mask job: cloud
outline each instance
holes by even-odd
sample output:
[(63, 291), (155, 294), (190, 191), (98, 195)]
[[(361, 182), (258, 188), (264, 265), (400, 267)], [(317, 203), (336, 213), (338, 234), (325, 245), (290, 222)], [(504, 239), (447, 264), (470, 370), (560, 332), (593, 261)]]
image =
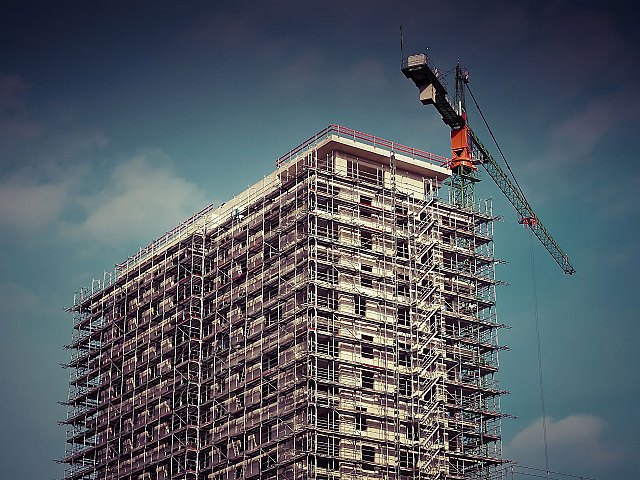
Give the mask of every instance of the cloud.
[(149, 151), (114, 166), (101, 177), (96, 178), (97, 167), (105, 164), (105, 148), (110, 143), (107, 136), (100, 128), (80, 123), (72, 107), (53, 102), (49, 110), (40, 113), (44, 118), (43, 122), (33, 120), (25, 95), (29, 87), (20, 75), (0, 73), (0, 160), (3, 164), (5, 174), (0, 173), (0, 226), (5, 234), (20, 238), (25, 235), (47, 232), (47, 238), (73, 242), (90, 242), (100, 245), (134, 242), (146, 243), (208, 204), (204, 194), (193, 184), (184, 179), (172, 169), (170, 162), (158, 151)]
[[(7, 321), (11, 322), (31, 311), (39, 304), (38, 296), (33, 292), (18, 285), (12, 282), (4, 280), (0, 280), (0, 303), (3, 309), (3, 314), (0, 318), (3, 322)], [(9, 328), (9, 325), (5, 325), (5, 328)], [(5, 334), (8, 332), (5, 329)]]
[(27, 84), (20, 75), (0, 72), (0, 111), (5, 110), (9, 110), (14, 111), (24, 109), (24, 101), (23, 96), (27, 89)]
[(629, 115), (620, 110), (620, 106), (624, 101), (624, 95), (617, 93), (588, 99), (579, 110), (560, 121), (552, 131), (548, 155), (566, 164), (578, 162), (588, 157), (598, 145), (606, 134), (612, 131), (619, 125), (625, 122)]
[(351, 90), (355, 84), (358, 88), (384, 88), (390, 83), (387, 74), (387, 68), (381, 61), (371, 58), (364, 58), (357, 61), (351, 66), (343, 70), (336, 70), (333, 74), (332, 80), (341, 88), (347, 90)]
[[(538, 137), (541, 144), (537, 158), (527, 164), (527, 169), (536, 175), (547, 174), (551, 168), (571, 168), (596, 161), (589, 156), (617, 129), (633, 122), (635, 113), (640, 105), (633, 80), (639, 74), (635, 50), (618, 23), (619, 19), (601, 7), (570, 8), (567, 2), (549, 2), (541, 7), (536, 4), (519, 4), (515, 6), (502, 2), (492, 4), (499, 9), (491, 16), (482, 15), (484, 30), (502, 33), (488, 38), (510, 39), (505, 49), (513, 55), (516, 67), (506, 72), (505, 81), (496, 84), (526, 92), (534, 101), (531, 105), (523, 102), (521, 111), (529, 118), (523, 118), (520, 128), (527, 128), (528, 122), (532, 121), (529, 145)], [(501, 60), (497, 68), (511, 63)], [(554, 189), (563, 185), (553, 185)]]
[(85, 215), (82, 221), (66, 226), (66, 236), (78, 240), (86, 240), (103, 244), (114, 244), (129, 241), (147, 242), (163, 233), (162, 229), (169, 229), (209, 203), (201, 190), (195, 185), (178, 176), (169, 166), (153, 165), (154, 157), (162, 156), (157, 152), (137, 156), (117, 166), (104, 186), (98, 193), (78, 199), (84, 205)]
[[(557, 421), (547, 417), (547, 431), (549, 458), (552, 470), (579, 473), (591, 469), (610, 466), (624, 458), (625, 452), (611, 444), (605, 437), (607, 423), (602, 419), (596, 416), (584, 414), (573, 414)], [(514, 436), (512, 440), (504, 445), (505, 457), (510, 458), (523, 465), (540, 467), (544, 465), (544, 449), (542, 420), (538, 419)]]
[(58, 181), (39, 183), (24, 173), (12, 176), (0, 182), (0, 225), (21, 230), (32, 231), (50, 224), (60, 216), (70, 200), (70, 190), (72, 183), (69, 178)]
[(39, 136), (43, 131), (43, 126), (39, 123), (29, 118), (26, 106), (25, 95), (28, 88), (28, 85), (20, 75), (0, 72), (0, 139), (4, 142), (9, 142), (13, 143), (21, 141), (31, 140)]
[(210, 203), (200, 189), (177, 174), (159, 151), (138, 155), (115, 166), (105, 180), (94, 191), (88, 192), (80, 187), (90, 181), (91, 168), (75, 168), (72, 173), (62, 166), (51, 166), (36, 173), (30, 167), (0, 181), (0, 227), (16, 236), (47, 230), (51, 238), (57, 238), (67, 242), (90, 242), (102, 245), (110, 245), (129, 242), (146, 243), (163, 233), (163, 229), (169, 229)]
[(240, 13), (217, 13), (212, 16), (206, 16), (197, 20), (186, 29), (183, 34), (183, 39), (189, 47), (203, 48), (209, 51), (214, 50), (229, 52), (234, 52), (240, 49), (246, 51), (246, 55), (242, 60), (246, 62), (253, 63), (259, 60), (271, 59), (282, 56), (289, 52), (296, 46), (295, 41), (282, 31), (270, 34), (267, 30), (268, 23), (264, 21), (264, 15), (270, 13), (270, 7), (264, 11), (260, 9), (250, 12), (244, 11)]
[(51, 144), (51, 149), (60, 160), (71, 158), (71, 159), (102, 149), (108, 145), (108, 138), (104, 132), (98, 128), (90, 127), (84, 127), (80, 128), (76, 127), (69, 130), (57, 133)]
[[(216, 61), (226, 63), (232, 60), (236, 72), (242, 76), (254, 76), (257, 68), (261, 73), (260, 81), (253, 87), (255, 92), (267, 90), (269, 97), (283, 95), (289, 102), (293, 96), (325, 95), (329, 91), (345, 95), (368, 88), (377, 89), (386, 87), (389, 83), (386, 66), (374, 56), (361, 56), (357, 49), (345, 49), (337, 55), (328, 55), (329, 49), (326, 43), (318, 42), (317, 21), (305, 26), (306, 20), (293, 29), (286, 22), (298, 8), (287, 4), (287, 13), (277, 12), (271, 4), (267, 7), (257, 5), (250, 11), (223, 12), (203, 17), (187, 27), (181, 36), (188, 49), (205, 49), (209, 52), (217, 52)], [(335, 42), (345, 33), (338, 25), (349, 22), (343, 17), (349, 13), (344, 10), (338, 19), (331, 18), (337, 32), (329, 41)], [(229, 58), (228, 54), (239, 49), (247, 53), (240, 58)], [(363, 21), (364, 12), (360, 12), (357, 21)], [(330, 15), (326, 9), (319, 15)], [(311, 19), (309, 12), (305, 12), (305, 16)]]
[(43, 130), (43, 126), (37, 122), (26, 119), (12, 118), (4, 118), (0, 115), (0, 138), (4, 141), (8, 140), (14, 143), (21, 141), (27, 141), (36, 138), (42, 134)]
[(536, 3), (514, 5), (503, 2), (496, 3), (498, 7), (492, 16), (481, 15), (480, 27), (486, 32), (497, 32), (501, 34), (486, 37), (504, 43), (504, 38), (510, 38), (505, 48), (517, 57), (520, 68), (509, 71), (509, 77), (514, 84), (531, 88), (531, 95), (544, 95), (548, 103), (574, 98), (596, 89), (601, 91), (611, 85), (619, 83), (618, 72), (623, 64), (628, 74), (637, 69), (635, 59), (635, 45), (629, 42), (614, 15), (608, 14), (604, 8), (572, 8), (564, 1), (546, 3), (543, 7)]

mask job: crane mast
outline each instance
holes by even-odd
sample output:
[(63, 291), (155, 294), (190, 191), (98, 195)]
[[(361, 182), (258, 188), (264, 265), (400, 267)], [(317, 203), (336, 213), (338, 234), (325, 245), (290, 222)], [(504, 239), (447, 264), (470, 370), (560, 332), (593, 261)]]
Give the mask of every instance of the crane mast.
[(437, 68), (431, 64), (426, 54), (416, 54), (403, 59), (402, 71), (405, 76), (413, 81), (419, 90), (419, 99), (423, 105), (434, 105), (444, 121), (451, 129), (451, 141), (452, 157), (449, 166), (452, 172), (450, 181), (455, 203), (462, 206), (474, 205), (474, 184), (479, 181), (477, 164), (482, 166), (514, 207), (520, 216), (520, 222), (530, 228), (565, 273), (572, 275), (575, 271), (568, 258), (536, 215), (521, 190), (504, 171), (491, 155), (467, 123), (464, 91), (468, 81), (468, 74), (459, 64), (456, 68), (455, 95), (453, 101), (442, 82)]

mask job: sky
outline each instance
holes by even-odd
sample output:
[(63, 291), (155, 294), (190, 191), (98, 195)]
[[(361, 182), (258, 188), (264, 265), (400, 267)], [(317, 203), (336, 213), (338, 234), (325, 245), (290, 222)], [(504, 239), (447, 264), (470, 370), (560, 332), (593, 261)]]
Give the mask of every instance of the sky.
[[(501, 355), (501, 386), (512, 393), (503, 398), (502, 409), (516, 417), (503, 420), (504, 456), (528, 466), (544, 468), (534, 304), (539, 318), (550, 469), (604, 480), (638, 477), (640, 374), (640, 326), (637, 302), (640, 166), (637, 160), (639, 51), (637, 11), (623, 2), (411, 1), (290, 2), (286, 1), (41, 1), (0, 0), (0, 305), (0, 462), (5, 479), (60, 479), (63, 469), (53, 461), (64, 454), (65, 431), (56, 422), (64, 418), (69, 374), (59, 365), (68, 361), (72, 319), (64, 310), (73, 303), (73, 293), (207, 204), (222, 202), (275, 169), (275, 159), (329, 124), (336, 123), (442, 155), (449, 155), (449, 131), (433, 108), (420, 105), (415, 86), (400, 73), (399, 25), (403, 25), (405, 54), (426, 52), (443, 73), (461, 62), (470, 70), (470, 85), (535, 212), (571, 259), (577, 273), (568, 277), (520, 224), (515, 211), (485, 173), (477, 195), (493, 200), (494, 212), (502, 218), (495, 224), (495, 251), (506, 262), (497, 266), (497, 277), (509, 285), (497, 287), (499, 320), (512, 327), (501, 331), (501, 342), (511, 347)], [(477, 112), (470, 108), (469, 123), (490, 149), (491, 140)]]

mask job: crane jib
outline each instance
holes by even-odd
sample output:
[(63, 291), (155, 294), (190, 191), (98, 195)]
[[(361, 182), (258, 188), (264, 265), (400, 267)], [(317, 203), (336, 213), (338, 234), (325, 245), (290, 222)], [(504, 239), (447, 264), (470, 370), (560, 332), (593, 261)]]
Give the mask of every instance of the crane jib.
[(457, 129), (463, 127), (466, 123), (464, 118), (450, 102), (449, 95), (440, 78), (429, 65), (427, 56), (422, 54), (410, 56), (403, 64), (402, 71), (406, 77), (412, 79), (420, 91), (420, 100), (423, 105), (434, 105), (445, 123), (453, 129)]
[[(423, 105), (433, 105), (441, 115), (444, 123), (452, 129), (452, 161), (449, 165), (455, 177), (461, 169), (463, 174), (476, 168), (475, 163), (481, 164), (521, 217), (521, 222), (529, 227), (565, 273), (571, 274), (576, 273), (568, 258), (536, 215), (520, 189), (510, 178), (493, 158), (473, 131), (468, 127), (463, 105), (452, 105), (448, 93), (441, 80), (437, 69), (431, 63), (426, 54), (416, 54), (403, 59), (401, 70), (405, 76), (413, 81), (420, 91), (419, 98)], [(461, 70), (457, 67), (456, 74)]]

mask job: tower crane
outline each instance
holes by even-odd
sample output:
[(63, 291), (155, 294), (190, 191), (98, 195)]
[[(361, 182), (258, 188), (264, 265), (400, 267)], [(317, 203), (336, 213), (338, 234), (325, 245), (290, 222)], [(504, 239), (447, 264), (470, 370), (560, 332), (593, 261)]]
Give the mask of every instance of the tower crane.
[(403, 59), (401, 70), (405, 76), (413, 81), (419, 90), (419, 99), (423, 105), (434, 105), (444, 121), (451, 129), (451, 140), (452, 158), (448, 167), (453, 171), (450, 179), (455, 203), (464, 207), (472, 204), (474, 200), (474, 184), (480, 180), (478, 176), (478, 164), (483, 167), (516, 210), (520, 217), (519, 223), (528, 226), (566, 274), (573, 274), (575, 271), (568, 258), (534, 212), (512, 173), (513, 181), (492, 156), (468, 124), (465, 103), (465, 88), (474, 96), (468, 86), (468, 72), (458, 64), (456, 68), (455, 87), (455, 95), (453, 101), (443, 83), (438, 70), (431, 62), (426, 54), (415, 54)]

